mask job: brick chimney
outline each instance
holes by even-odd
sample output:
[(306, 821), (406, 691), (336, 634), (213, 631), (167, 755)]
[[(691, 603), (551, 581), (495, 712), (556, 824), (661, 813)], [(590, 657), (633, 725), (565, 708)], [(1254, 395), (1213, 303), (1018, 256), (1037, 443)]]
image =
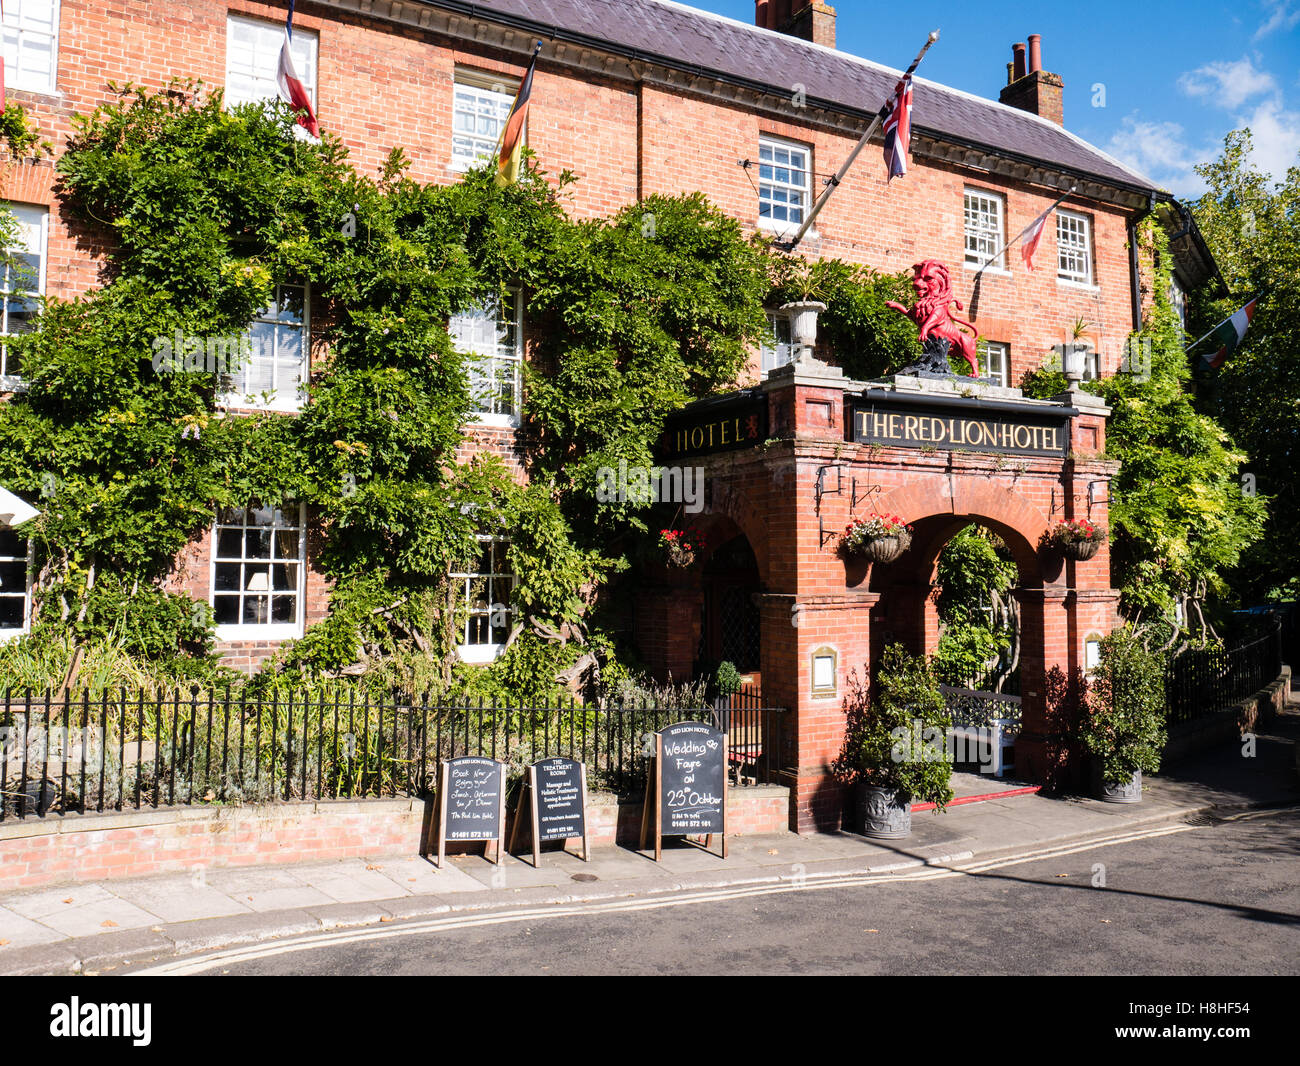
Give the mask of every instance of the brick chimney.
[(836, 12), (834, 8), (818, 0), (755, 0), (755, 24), (831, 48), (835, 47), (835, 32)]
[(1063, 126), (1063, 81), (1059, 75), (1041, 69), (1041, 35), (1033, 34), (1028, 37), (1028, 57), (1024, 43), (1013, 44), (1013, 62), (1008, 65), (1008, 83), (1000, 92), (1000, 102), (1035, 114)]

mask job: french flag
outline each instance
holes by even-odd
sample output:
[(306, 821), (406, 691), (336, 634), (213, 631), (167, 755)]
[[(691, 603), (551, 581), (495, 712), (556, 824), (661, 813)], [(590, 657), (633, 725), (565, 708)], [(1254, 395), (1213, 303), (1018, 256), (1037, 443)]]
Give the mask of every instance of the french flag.
[(910, 151), (911, 128), (912, 88), (911, 76), (907, 75), (898, 83), (890, 113), (884, 124), (884, 158), (887, 169), (887, 181), (907, 173), (907, 155)]
[(294, 65), (291, 52), (292, 34), (292, 23), (295, 0), (290, 0), (285, 29), (285, 34), (278, 62), (277, 79), (281, 99), (292, 106), (298, 113), (297, 122), (314, 138), (319, 138), (319, 128), (309, 92), (299, 78)]
[(1026, 231), (1021, 250), (1021, 256), (1027, 269), (1033, 270), (1032, 258), (1036, 252), (1044, 232), (1047, 221), (1054, 209), (1054, 205), (1039, 216)]

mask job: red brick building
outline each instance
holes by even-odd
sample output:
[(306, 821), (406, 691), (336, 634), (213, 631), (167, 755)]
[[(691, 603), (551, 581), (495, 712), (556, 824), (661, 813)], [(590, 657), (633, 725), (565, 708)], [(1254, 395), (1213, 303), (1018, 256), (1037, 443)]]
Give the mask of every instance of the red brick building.
[[(898, 71), (835, 49), (835, 11), (819, 0), (757, 0), (754, 26), (661, 0), (300, 0), (295, 19), (295, 61), (324, 126), (340, 134), (359, 170), (372, 173), (393, 145), (406, 148), (416, 180), (447, 184), (492, 149), (535, 40), (542, 41), (526, 138), (548, 172), (576, 172), (572, 211), (601, 217), (650, 194), (701, 191), (744, 224), (780, 237), (792, 234), (897, 81)], [(938, 548), (963, 523), (979, 519), (1005, 535), (1021, 568), (1026, 673), (1081, 666), (1087, 641), (1110, 628), (1114, 605), (1106, 556), (1064, 567), (1041, 559), (1035, 539), (1047, 521), (1085, 509), (1105, 521), (1104, 411), (1080, 407), (1062, 423), (1059, 454), (1006, 457), (855, 442), (850, 419), (867, 392), (815, 363), (780, 369), (792, 353), (783, 346), (755, 353), (748, 381), (788, 440), (775, 449), (718, 452), (704, 459), (711, 485), (706, 511), (729, 545), (688, 598), (667, 587), (650, 588), (637, 606), (642, 651), (663, 672), (688, 673), (723, 599), (759, 601), (758, 664), (768, 697), (799, 712), (800, 826), (812, 825), (824, 762), (838, 743), (836, 710), (848, 667), (864, 662), (889, 634), (932, 648), (937, 628), (928, 589)], [(1130, 250), (1132, 226), (1155, 209), (1175, 235), (1176, 275), (1185, 290), (1213, 276), (1213, 263), (1169, 196), (1063, 126), (1061, 79), (1042, 68), (1039, 40), (1015, 46), (999, 102), (917, 79), (911, 167), (888, 186), (875, 147), (861, 157), (800, 246), (800, 251), (897, 272), (924, 258), (941, 260), (981, 337), (981, 367), (998, 384), (979, 388), (984, 405), (1015, 399), (1009, 388), (1087, 322), (1085, 376), (1115, 373), (1142, 307), (1142, 267)], [(6, 88), (61, 151), (74, 116), (110, 99), (108, 81), (160, 88), (175, 77), (198, 78), (239, 102), (273, 96), (285, 0), (6, 0)], [(310, 565), (313, 535), (304, 513), (235, 512), (214, 517), (213, 529), (179, 560), (173, 582), (216, 607), (223, 650), (234, 664), (251, 667), (328, 611), (328, 589)], [(8, 166), (2, 196), (16, 207), (45, 295), (72, 298), (97, 284), (102, 263), (84, 251), (53, 197), (54, 166), (50, 160)], [(482, 412), (468, 447), (512, 453), (519, 409), (517, 368), (530, 336), (525, 293), (515, 305), (451, 322), (453, 338), (485, 359)], [(274, 408), (293, 410), (310, 366), (311, 293), (284, 285), (276, 306), (251, 326), (258, 355), (227, 400), (236, 412), (269, 387)], [(917, 522), (919, 544), (904, 562), (871, 575), (847, 573), (823, 537), (860, 504), (847, 487), (854, 478), (877, 487), (872, 501)], [(1071, 188), (1044, 236), (1033, 272), (1012, 252), (989, 257)], [(475, 608), (466, 624), (464, 654), (481, 660), (492, 656), (494, 627)], [(508, 583), (488, 542), (478, 581)], [(1026, 687), (1026, 717), (1041, 727), (1040, 687)], [(836, 467), (844, 492), (828, 496), (826, 471)], [(914, 43), (894, 41), (881, 51), (901, 59)], [(788, 324), (772, 309), (777, 340), (788, 339)], [(21, 387), (21, 368), (6, 367), (6, 387)], [(818, 675), (833, 652), (832, 685)]]

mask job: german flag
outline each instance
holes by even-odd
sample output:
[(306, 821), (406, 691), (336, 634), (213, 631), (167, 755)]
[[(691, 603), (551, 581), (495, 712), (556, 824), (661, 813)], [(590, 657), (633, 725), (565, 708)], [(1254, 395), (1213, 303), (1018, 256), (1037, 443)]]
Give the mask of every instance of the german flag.
[(500, 187), (516, 183), (519, 176), (526, 123), (537, 56), (544, 42), (538, 40), (525, 76), (504, 125), (498, 155), (498, 166), (495, 182)]

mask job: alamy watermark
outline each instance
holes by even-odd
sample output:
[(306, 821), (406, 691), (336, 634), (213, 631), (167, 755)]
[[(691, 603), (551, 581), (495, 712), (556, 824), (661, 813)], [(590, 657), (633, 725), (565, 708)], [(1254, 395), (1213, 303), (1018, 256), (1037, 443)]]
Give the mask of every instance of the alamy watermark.
[(685, 514), (698, 514), (704, 509), (704, 471), (702, 467), (669, 467), (629, 465), (626, 460), (620, 460), (618, 468), (602, 467), (597, 470), (596, 499), (602, 503), (629, 503), (642, 506), (654, 503), (680, 503)]
[(998, 768), (998, 748), (1003, 742), (1002, 730), (995, 726), (964, 726), (947, 731), (915, 719), (907, 725), (897, 727), (889, 732), (893, 742), (890, 753), (893, 761), (900, 763), (946, 762), (977, 765), (982, 774), (993, 774)]
[(203, 336), (183, 334), (178, 328), (171, 336), (156, 337), (152, 343), (153, 356), (150, 364), (156, 373), (173, 373), (192, 372), (232, 376), (253, 359), (252, 339), (246, 332), (222, 336)]

